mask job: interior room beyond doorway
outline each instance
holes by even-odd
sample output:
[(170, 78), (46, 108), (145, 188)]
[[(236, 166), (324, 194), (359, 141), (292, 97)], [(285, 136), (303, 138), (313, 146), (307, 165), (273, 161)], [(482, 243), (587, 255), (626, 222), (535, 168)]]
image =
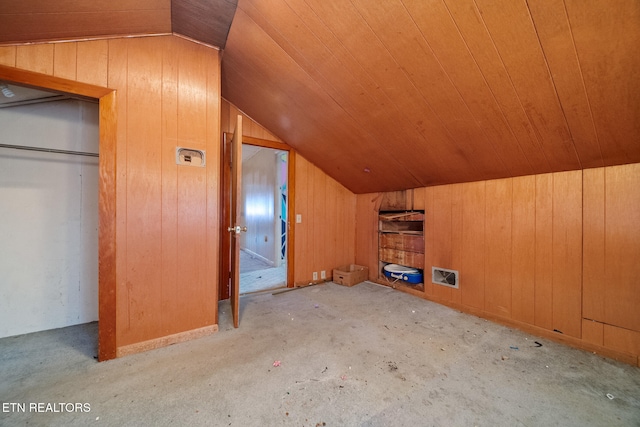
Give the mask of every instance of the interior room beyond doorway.
[(287, 287), (287, 239), (288, 171), (288, 151), (246, 144), (243, 144), (242, 165), (242, 206), (240, 215), (241, 223), (247, 226), (247, 232), (242, 234), (240, 245), (241, 250), (240, 261), (240, 290), (242, 294), (283, 287)]

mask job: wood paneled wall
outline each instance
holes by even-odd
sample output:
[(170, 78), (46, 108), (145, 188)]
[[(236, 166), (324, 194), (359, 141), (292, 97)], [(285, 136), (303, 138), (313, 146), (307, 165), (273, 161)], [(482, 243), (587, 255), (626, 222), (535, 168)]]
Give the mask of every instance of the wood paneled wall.
[[(638, 281), (640, 277), (640, 164), (627, 165), (422, 188), (407, 191), (412, 193), (413, 209), (425, 209), (425, 297), (469, 312), (518, 326), (535, 333), (636, 363), (640, 354), (640, 325)], [(377, 213), (383, 193), (357, 195), (357, 224), (356, 263), (369, 266), (372, 280), (377, 277)], [(459, 270), (459, 290), (430, 283), (430, 266)]]
[[(118, 355), (139, 351), (215, 331), (217, 320), (218, 235), (220, 156), (220, 51), (173, 36), (162, 36), (0, 47), (0, 62), (4, 65), (113, 89), (116, 120), (115, 191), (115, 208), (115, 286), (116, 343)], [(178, 146), (206, 150), (208, 163), (205, 168), (176, 166), (175, 151)], [(106, 179), (101, 172), (101, 184)]]
[[(320, 281), (320, 271), (325, 270), (329, 280), (335, 267), (354, 263), (356, 227), (353, 220), (356, 215), (356, 196), (303, 157), (296, 153), (295, 158), (295, 211), (302, 216), (302, 223), (295, 223), (295, 218), (290, 219), (295, 228), (294, 239), (295, 256), (294, 265), (294, 285), (306, 285), (313, 281), (313, 271), (317, 272)], [(243, 115), (243, 135), (267, 140), (283, 142), (223, 98), (222, 105), (222, 129), (230, 133), (231, 119), (239, 114)]]
[(296, 156), (296, 198), (295, 202), (296, 214), (301, 215), (301, 223), (296, 223), (295, 240), (295, 285), (304, 285), (313, 281), (313, 272), (317, 272), (319, 281), (321, 279), (320, 271), (325, 270), (328, 280), (332, 278), (332, 270), (336, 267), (353, 263), (355, 259), (355, 243), (356, 227), (354, 221), (356, 214), (356, 196), (303, 157)]

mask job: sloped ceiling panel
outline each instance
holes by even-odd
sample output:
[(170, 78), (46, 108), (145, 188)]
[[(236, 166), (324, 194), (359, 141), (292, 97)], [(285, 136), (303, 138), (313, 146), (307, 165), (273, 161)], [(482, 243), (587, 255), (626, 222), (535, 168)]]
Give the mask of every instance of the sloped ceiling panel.
[(640, 3), (634, 0), (603, 2), (572, 0), (388, 0), (383, 2), (326, 0), (239, 0), (223, 58), (222, 95), (355, 193), (362, 193), (577, 169), (640, 161), (640, 56), (635, 53), (640, 43)]
[(17, 43), (104, 36), (167, 33), (171, 33), (171, 0), (66, 0), (62, 1), (40, 0), (1, 0), (0, 5), (0, 43)]
[(172, 0), (172, 16), (171, 20), (173, 32), (189, 37), (214, 46), (224, 48), (231, 23), (234, 16), (237, 4), (237, 0)]

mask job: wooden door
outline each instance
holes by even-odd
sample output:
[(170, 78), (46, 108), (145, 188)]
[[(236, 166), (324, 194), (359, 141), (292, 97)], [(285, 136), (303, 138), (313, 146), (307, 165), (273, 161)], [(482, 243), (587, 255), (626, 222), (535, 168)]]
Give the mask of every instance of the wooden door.
[(240, 258), (240, 233), (247, 229), (239, 224), (239, 218), (241, 210), (242, 148), (242, 116), (238, 114), (234, 133), (231, 142), (232, 147), (231, 166), (231, 196), (230, 217), (231, 221), (228, 227), (228, 230), (231, 236), (231, 274), (230, 299), (232, 310), (233, 322), (236, 329), (239, 325), (239, 308), (240, 274), (239, 270)]

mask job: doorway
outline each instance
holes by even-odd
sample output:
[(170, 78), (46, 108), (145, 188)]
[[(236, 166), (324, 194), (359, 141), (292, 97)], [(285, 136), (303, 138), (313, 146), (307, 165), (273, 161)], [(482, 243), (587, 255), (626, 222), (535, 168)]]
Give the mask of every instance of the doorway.
[(288, 194), (288, 151), (243, 143), (242, 156), (242, 180), (240, 221), (247, 227), (247, 232), (241, 235), (240, 244), (240, 295), (278, 288), (287, 286), (287, 216)]
[[(253, 172), (241, 173), (244, 184), (240, 190), (242, 194), (238, 199), (244, 201), (238, 209), (239, 213), (240, 226), (247, 226), (247, 233), (240, 238), (240, 280), (245, 283), (240, 285), (240, 293), (244, 294), (282, 287), (292, 287), (294, 274), (294, 227), (290, 219), (295, 211), (294, 200), (295, 183), (293, 171), (295, 170), (295, 153), (287, 144), (258, 138), (242, 136), (242, 169), (247, 164), (247, 170)], [(231, 204), (231, 149), (232, 133), (224, 133), (222, 142), (221, 217), (221, 241), (219, 301), (229, 299), (231, 292), (231, 237), (227, 228), (232, 224), (230, 208)], [(252, 163), (270, 164), (269, 171), (271, 175), (269, 186), (263, 183), (267, 178), (262, 175)], [(272, 255), (267, 257), (259, 249), (268, 249)], [(246, 280), (241, 280), (244, 273)]]
[(71, 96), (78, 99), (99, 100), (99, 162), (98, 214), (99, 218), (98, 233), (98, 267), (99, 271), (98, 282), (98, 361), (116, 358), (116, 316), (115, 285), (116, 281), (115, 256), (115, 231), (116, 217), (115, 204), (116, 194), (115, 190), (116, 172), (115, 162), (116, 134), (115, 90), (107, 88), (0, 65), (0, 80), (9, 83), (47, 90)]
[(73, 98), (64, 95), (3, 82), (3, 93), (0, 97), (0, 126), (3, 130), (3, 137), (0, 143), (0, 197), (7, 202), (0, 205), (0, 217), (4, 218), (0, 226), (0, 269), (4, 273), (0, 284), (0, 338), (98, 321), (98, 148), (99, 144), (98, 103)]

